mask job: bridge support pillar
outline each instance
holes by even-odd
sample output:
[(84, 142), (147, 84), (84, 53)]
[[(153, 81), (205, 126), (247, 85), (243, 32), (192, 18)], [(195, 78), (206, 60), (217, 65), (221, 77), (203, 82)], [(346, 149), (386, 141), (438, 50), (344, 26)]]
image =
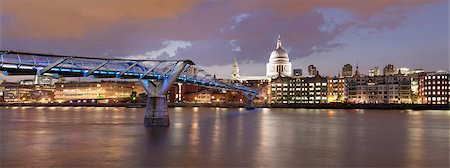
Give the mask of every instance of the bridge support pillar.
[(149, 126), (166, 126), (170, 125), (169, 118), (167, 102), (167, 100), (165, 96), (163, 97), (148, 97), (145, 111), (144, 120), (144, 125)]
[(254, 100), (247, 100), (246, 103), (246, 107), (245, 105), (246, 109), (255, 109), (255, 107)]
[(246, 104), (245, 108), (248, 109), (255, 109), (254, 98), (255, 100), (256, 94), (254, 93), (244, 93), (244, 95), (246, 98)]
[(152, 80), (144, 79), (140, 80), (140, 81), (148, 96), (144, 117), (144, 126), (168, 126), (170, 125), (168, 109), (166, 94), (180, 74), (184, 69), (187, 63), (188, 62), (179, 62), (174, 65), (172, 69), (167, 72), (163, 80)]

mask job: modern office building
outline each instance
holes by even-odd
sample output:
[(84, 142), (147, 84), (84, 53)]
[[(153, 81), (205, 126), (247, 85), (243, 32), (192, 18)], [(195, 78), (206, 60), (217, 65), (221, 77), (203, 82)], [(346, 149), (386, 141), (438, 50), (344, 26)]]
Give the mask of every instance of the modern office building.
[[(279, 76), (279, 77), (272, 79), (271, 83), (270, 84), (270, 103), (273, 104), (289, 104), (296, 103), (296, 97), (300, 97), (300, 90), (296, 90), (295, 91), (296, 87), (300, 88), (300, 83), (300, 81), (294, 80), (299, 78), (295, 77), (294, 78), (288, 77), (283, 77)], [(299, 86), (294, 86), (296, 85), (294, 84), (298, 84)]]
[(419, 99), (423, 104), (449, 104), (450, 100), (450, 76), (448, 71), (436, 71), (438, 72), (424, 73), (419, 74), (419, 85), (418, 89)]
[(317, 71), (317, 73), (314, 77), (309, 77), (301, 78), (301, 86), (300, 90), (302, 91), (301, 97), (300, 99), (302, 103), (327, 103), (328, 99), (327, 98), (327, 90), (328, 92), (327, 83), (327, 78), (320, 76)]
[(273, 79), (270, 85), (271, 86), (270, 93), (271, 97), (270, 98), (270, 103), (275, 104), (287, 104), (310, 103), (310, 104), (317, 103), (327, 103), (327, 79), (318, 75), (311, 77), (280, 77)]

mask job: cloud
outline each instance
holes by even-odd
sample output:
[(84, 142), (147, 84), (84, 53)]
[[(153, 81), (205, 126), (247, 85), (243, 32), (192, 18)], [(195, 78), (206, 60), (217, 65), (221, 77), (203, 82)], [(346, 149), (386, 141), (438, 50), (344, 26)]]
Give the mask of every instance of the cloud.
[(233, 51), (237, 52), (241, 51), (241, 49), (239, 45), (235, 43), (238, 41), (236, 40), (231, 40), (229, 41), (230, 45), (234, 47), (232, 50)]
[(2, 35), (9, 38), (28, 37), (33, 37), (45, 39), (52, 38), (60, 39), (71, 38), (82, 38), (93, 32), (99, 32), (117, 24), (133, 25), (133, 23), (146, 22), (162, 19), (176, 18), (180, 14), (186, 12), (196, 4), (197, 0), (96, 0), (1, 0), (1, 6), (2, 24)]
[(150, 51), (148, 51), (143, 54), (128, 56), (128, 58), (133, 59), (156, 59), (165, 56), (165, 57), (161, 59), (164, 59), (176, 56), (178, 50), (183, 49), (184, 49), (191, 46), (191, 43), (186, 41), (174, 40), (170, 40), (166, 41), (163, 41), (162, 43), (164, 47), (158, 50)]
[[(283, 47), (288, 50), (291, 60), (296, 60), (314, 57), (321, 53), (333, 51), (343, 48), (346, 44), (336, 40), (346, 34), (349, 30), (357, 32), (368, 29), (375, 30), (391, 31), (402, 25), (408, 17), (404, 12), (415, 7), (436, 2), (432, 0), (367, 0), (363, 1), (357, 0), (340, 1), (330, 0), (283, 0), (214, 1), (201, 1), (123, 0), (112, 1), (108, 0), (81, 0), (77, 1), (65, 0), (42, 0), (38, 1), (30, 0), (2, 0), (1, 21), (2, 49), (11, 49), (60, 54), (116, 57), (131, 56), (148, 59), (153, 58), (191, 59), (196, 63), (209, 66), (230, 64), (235, 56), (242, 62), (249, 61), (262, 66), (263, 70), (271, 51), (275, 48), (276, 34), (281, 33), (283, 41)], [(172, 41), (181, 41), (187, 43), (176, 43)]]
[(233, 18), (235, 21), (235, 22), (230, 28), (230, 30), (234, 31), (236, 29), (240, 22), (241, 22), (249, 18), (250, 16), (250, 14), (246, 13), (242, 13), (238, 15), (233, 17)]
[[(252, 13), (265, 9), (269, 9), (283, 16), (293, 17), (306, 14), (317, 9), (324, 8), (342, 9), (353, 12), (357, 17), (367, 20), (377, 14), (390, 8), (402, 9), (414, 7), (435, 2), (441, 2), (445, 0), (366, 0), (362, 1), (356, 0), (347, 1), (325, 0), (285, 0), (275, 1), (271, 0), (225, 1), (173, 0), (91, 0), (81, 0), (77, 1), (65, 0), (1, 0), (1, 12), (2, 38), (26, 38), (31, 37), (45, 39), (75, 39), (84, 38), (92, 34), (122, 26), (133, 27), (138, 26), (142, 23), (164, 22), (164, 25), (149, 24), (146, 28), (161, 31), (169, 30), (175, 35), (180, 35), (180, 31), (172, 31), (173, 28), (179, 28), (178, 24), (188, 28), (193, 28), (186, 23), (194, 25), (205, 25), (212, 26), (208, 33), (217, 26), (229, 22), (226, 17), (232, 17), (234, 23), (240, 23), (249, 18)], [(197, 16), (197, 20), (182, 21), (178, 20), (174, 23), (165, 22), (165, 20), (175, 20), (179, 17), (193, 13)], [(202, 35), (197, 33), (183, 34), (185, 36)], [(399, 14), (394, 12), (394, 16)], [(235, 29), (235, 25), (230, 25)]]
[(431, 3), (440, 2), (444, 2), (447, 0), (348, 0), (344, 1), (332, 0), (280, 0), (276, 1), (270, 0), (265, 1), (255, 0), (249, 0), (239, 7), (249, 10), (256, 10), (261, 8), (265, 8), (270, 9), (280, 14), (288, 16), (295, 16), (295, 15), (308, 13), (308, 12), (318, 8), (337, 8), (344, 9), (352, 11), (356, 14), (363, 19), (368, 19), (376, 14), (385, 10), (390, 7), (399, 8), (409, 8)]
[(345, 46), (346, 45), (341, 43), (335, 42), (330, 42), (332, 41), (328, 42), (320, 46), (313, 46), (312, 49), (314, 53), (329, 52), (330, 52), (336, 49), (341, 48)]
[(356, 16), (353, 15), (353, 13), (347, 10), (342, 9), (330, 8), (319, 8), (315, 10), (321, 14), (322, 14), (324, 21), (322, 25), (319, 28), (320, 31), (329, 33), (335, 30), (337, 27), (345, 25), (353, 24), (358, 21), (357, 20)]
[(250, 17), (250, 14), (246, 13), (242, 13), (234, 17), (235, 22), (238, 23), (239, 23), (246, 19)]

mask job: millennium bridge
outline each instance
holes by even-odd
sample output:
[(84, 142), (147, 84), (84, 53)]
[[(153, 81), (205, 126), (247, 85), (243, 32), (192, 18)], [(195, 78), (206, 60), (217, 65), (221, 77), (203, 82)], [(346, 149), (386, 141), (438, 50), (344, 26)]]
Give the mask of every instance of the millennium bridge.
[(204, 70), (190, 60), (147, 60), (112, 58), (106, 58), (49, 54), (4, 50), (0, 50), (0, 71), (3, 71), (6, 76), (21, 75), (34, 75), (39, 76), (49, 74), (57, 78), (66, 77), (112, 78), (120, 79), (137, 80), (142, 84), (148, 96), (143, 123), (147, 126), (166, 126), (170, 124), (169, 119), (167, 100), (166, 95), (170, 88), (174, 82), (180, 82), (197, 85), (204, 87), (217, 89), (236, 90), (242, 92), (246, 99), (246, 108), (250, 109), (254, 108), (254, 99), (259, 92), (258, 90), (230, 83), (217, 80)]

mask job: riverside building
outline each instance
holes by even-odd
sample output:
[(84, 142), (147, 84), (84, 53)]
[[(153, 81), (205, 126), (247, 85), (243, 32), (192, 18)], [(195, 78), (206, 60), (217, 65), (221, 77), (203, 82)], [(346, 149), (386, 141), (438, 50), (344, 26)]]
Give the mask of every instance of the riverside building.
[(335, 77), (337, 76), (333, 77), (328, 77), (327, 80), (327, 91), (328, 97), (327, 95), (328, 102), (344, 102), (346, 101), (348, 96), (347, 93), (347, 87), (346, 78), (341, 76)]
[(388, 76), (364, 76), (348, 78), (347, 84), (349, 97), (348, 101), (354, 103), (411, 103), (411, 80), (409, 76), (399, 75), (390, 75)]
[(101, 101), (108, 102), (108, 99), (126, 98), (130, 97), (133, 91), (140, 93), (144, 91), (139, 83), (127, 82), (103, 81), (100, 82), (77, 82), (57, 83), (55, 91), (55, 100), (58, 102), (66, 102), (72, 100), (79, 100), (83, 102), (91, 102), (96, 100)]
[(419, 89), (418, 87), (419, 100), (424, 104), (448, 104), (450, 101), (450, 87), (449, 89), (450, 81), (450, 76), (448, 71), (436, 71), (438, 72), (427, 73), (423, 73), (419, 75)]
[(270, 104), (294, 104), (305, 103), (310, 104), (327, 103), (327, 79), (317, 74), (316, 76), (302, 77), (278, 77), (272, 80), (271, 84), (270, 93)]

